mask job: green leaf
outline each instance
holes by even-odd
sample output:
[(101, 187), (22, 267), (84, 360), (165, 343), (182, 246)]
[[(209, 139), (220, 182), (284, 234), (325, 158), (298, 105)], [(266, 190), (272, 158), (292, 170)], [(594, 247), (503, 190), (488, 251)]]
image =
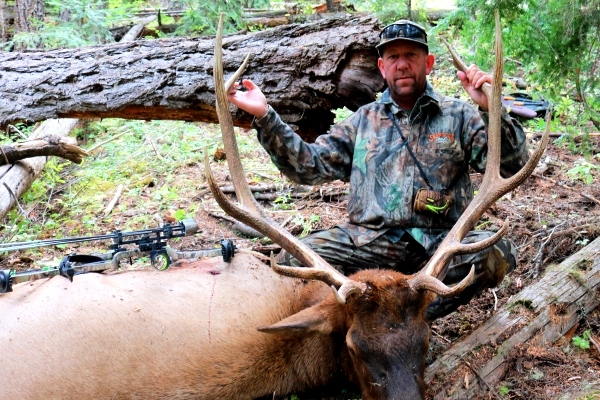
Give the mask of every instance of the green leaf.
[(173, 216), (177, 221), (181, 221), (186, 218), (186, 213), (184, 210), (180, 209), (179, 209), (175, 211)]
[(590, 344), (589, 340), (586, 339), (578, 336), (574, 336), (572, 340), (574, 345), (578, 347), (583, 350), (589, 349), (590, 348)]

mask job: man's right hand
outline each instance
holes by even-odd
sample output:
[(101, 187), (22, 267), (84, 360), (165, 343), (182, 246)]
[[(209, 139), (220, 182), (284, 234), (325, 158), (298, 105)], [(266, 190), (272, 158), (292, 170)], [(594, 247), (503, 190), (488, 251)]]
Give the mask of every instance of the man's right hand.
[(239, 108), (253, 115), (259, 119), (265, 116), (268, 111), (268, 106), (266, 98), (259, 88), (252, 81), (244, 79), (241, 84), (246, 88), (246, 91), (242, 91), (238, 90), (239, 86), (240, 86), (238, 82), (234, 83), (228, 93), (228, 100)]

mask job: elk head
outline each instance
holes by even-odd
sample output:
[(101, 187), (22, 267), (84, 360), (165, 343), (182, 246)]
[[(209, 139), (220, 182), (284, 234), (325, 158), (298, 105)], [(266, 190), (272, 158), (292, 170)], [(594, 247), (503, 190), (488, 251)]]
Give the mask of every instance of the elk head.
[(269, 218), (257, 204), (248, 188), (239, 157), (226, 93), (229, 87), (242, 73), (243, 65), (225, 85), (222, 68), (222, 15), (215, 44), (214, 77), (218, 116), (229, 166), (241, 207), (230, 201), (220, 190), (212, 176), (207, 155), (205, 153), (205, 171), (210, 188), (216, 200), (226, 213), (270, 238), (297, 259), (304, 267), (279, 266), (271, 255), (271, 268), (279, 274), (301, 279), (322, 281), (333, 289), (333, 294), (320, 299), (313, 305), (270, 326), (260, 327), (260, 331), (275, 334), (299, 333), (342, 334), (345, 340), (345, 371), (359, 383), (364, 399), (424, 398), (424, 370), (429, 341), (429, 326), (425, 319), (425, 309), (436, 296), (455, 296), (470, 284), (474, 273), (473, 267), (465, 279), (453, 287), (447, 286), (439, 280), (447, 263), (454, 255), (478, 251), (497, 242), (506, 231), (507, 224), (494, 236), (480, 243), (465, 245), (459, 243), (487, 208), (503, 195), (517, 186), (532, 172), (545, 147), (546, 138), (521, 172), (507, 181), (499, 175), (500, 153), (500, 131), (502, 63), (499, 20), (497, 24), (496, 68), (493, 91), (487, 96), (491, 99), (488, 139), (489, 151), (485, 177), (478, 194), (425, 268), (415, 275), (408, 276), (395, 271), (374, 269), (364, 270), (347, 278), (331, 266), (316, 253)]

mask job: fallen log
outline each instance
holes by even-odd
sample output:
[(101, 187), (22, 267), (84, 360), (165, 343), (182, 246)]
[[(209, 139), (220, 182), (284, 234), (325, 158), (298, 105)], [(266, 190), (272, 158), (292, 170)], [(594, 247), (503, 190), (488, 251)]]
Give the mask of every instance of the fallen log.
[(288, 16), (284, 15), (283, 16), (271, 17), (260, 17), (246, 18), (244, 21), (248, 27), (263, 27), (261, 28), (270, 27), (274, 27), (289, 24), (289, 20)]
[[(500, 382), (507, 370), (507, 360), (517, 345), (524, 343), (542, 346), (549, 346), (560, 340), (571, 329), (577, 324), (582, 317), (596, 308), (600, 303), (598, 292), (600, 288), (600, 237), (560, 264), (548, 267), (545, 276), (535, 284), (526, 288), (515, 296), (485, 323), (467, 337), (455, 343), (431, 364), (426, 371), (425, 378), (430, 388), (430, 396), (436, 399), (462, 399), (473, 398), (475, 393), (482, 390), (482, 382), (471, 382), (468, 389), (464, 389), (463, 373), (457, 373), (457, 369), (465, 367), (465, 362), (471, 362), (474, 350), (480, 353), (489, 350), (494, 355), (482, 368), (476, 368), (478, 377), (492, 387)], [(452, 374), (458, 378), (450, 385), (444, 380)], [(525, 312), (514, 312), (519, 309)]]
[(121, 38), (120, 42), (131, 42), (137, 39), (144, 29), (146, 25), (152, 22), (157, 18), (155, 14), (150, 16), (146, 17), (141, 20), (136, 24), (129, 29), (125, 35)]
[[(0, 53), (0, 129), (18, 121), (39, 121), (55, 117), (80, 118), (173, 119), (178, 120), (216, 122), (211, 66), (213, 38), (179, 39), (144, 40), (78, 49), (66, 49), (44, 52)], [(377, 54), (374, 47), (377, 42), (380, 23), (372, 16), (354, 16), (345, 18), (325, 19), (308, 24), (289, 25), (246, 35), (233, 35), (224, 40), (224, 66), (226, 73), (235, 71), (248, 52), (254, 53), (243, 77), (251, 79), (261, 87), (270, 103), (280, 114), (285, 121), (295, 126), (304, 137), (310, 140), (327, 131), (334, 119), (333, 109), (345, 107), (353, 110), (373, 100), (384, 83), (377, 67)], [(250, 127), (253, 118), (246, 113), (237, 110), (233, 119), (237, 126)]]
[(248, 9), (243, 11), (242, 17), (246, 20), (250, 18), (270, 18), (281, 17), (293, 13), (288, 10), (256, 10)]
[(51, 134), (46, 136), (25, 140), (27, 141), (11, 144), (7, 144), (0, 146), (0, 165), (11, 164), (22, 159), (41, 156), (55, 156), (63, 158), (78, 164), (82, 162), (83, 158), (89, 154), (77, 145), (77, 139)]
[[(0, 188), (0, 219), (4, 218), (9, 211), (14, 207), (19, 197), (27, 190), (39, 175), (43, 169), (47, 160), (47, 156), (39, 156), (17, 161), (15, 164), (0, 166), (0, 179), (6, 188)], [(78, 122), (77, 119), (55, 119), (44, 121), (32, 134), (29, 139), (37, 139), (43, 137), (52, 135), (61, 137), (68, 135)], [(3, 158), (1, 154), (0, 158)]]

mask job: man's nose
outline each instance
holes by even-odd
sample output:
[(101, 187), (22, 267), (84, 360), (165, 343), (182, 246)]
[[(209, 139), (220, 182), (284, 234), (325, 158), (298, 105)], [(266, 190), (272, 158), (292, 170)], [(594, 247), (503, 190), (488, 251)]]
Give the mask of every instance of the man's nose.
[(408, 63), (406, 58), (404, 57), (399, 57), (397, 62), (397, 66), (396, 66), (398, 70), (403, 70), (408, 68)]

